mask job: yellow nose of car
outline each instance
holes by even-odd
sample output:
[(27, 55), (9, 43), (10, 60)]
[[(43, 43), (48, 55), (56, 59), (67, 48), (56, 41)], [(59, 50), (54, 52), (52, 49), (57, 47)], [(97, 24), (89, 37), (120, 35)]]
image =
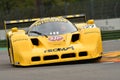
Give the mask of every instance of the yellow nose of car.
[[(27, 31), (19, 29), (15, 27), (8, 31), (6, 31), (8, 46), (8, 50), (10, 62), (12, 65), (19, 66), (27, 66), (44, 64), (57, 63), (71, 61), (85, 60), (92, 59), (100, 59), (102, 55), (103, 49), (102, 51), (102, 46), (101, 33), (100, 29), (95, 25), (94, 20), (90, 20), (86, 21), (84, 13), (79, 15), (78, 14), (76, 15), (71, 15), (55, 17), (39, 18), (32, 19), (18, 20), (5, 21), (5, 30), (8, 24), (20, 23), (29, 22), (35, 21), (28, 29)], [(85, 19), (81, 22), (71, 23), (73, 22), (68, 20), (71, 19), (73, 19), (77, 17), (78, 20), (78, 18), (83, 18)]]

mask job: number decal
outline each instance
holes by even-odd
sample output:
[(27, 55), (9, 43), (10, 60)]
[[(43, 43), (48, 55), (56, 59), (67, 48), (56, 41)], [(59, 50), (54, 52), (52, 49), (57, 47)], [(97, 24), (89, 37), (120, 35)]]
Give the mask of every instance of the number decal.
[(97, 26), (94, 24), (89, 25), (83, 26), (83, 29), (91, 28), (95, 28)]
[(51, 41), (59, 41), (63, 39), (63, 37), (61, 36), (51, 36), (53, 37), (49, 37), (48, 40)]

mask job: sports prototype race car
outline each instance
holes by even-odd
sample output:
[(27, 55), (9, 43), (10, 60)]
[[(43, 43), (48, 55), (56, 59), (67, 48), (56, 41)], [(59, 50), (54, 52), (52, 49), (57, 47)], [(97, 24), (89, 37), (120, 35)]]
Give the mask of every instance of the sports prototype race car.
[[(11, 28), (10, 30), (6, 30), (8, 46), (8, 52), (10, 61), (12, 65), (17, 66), (27, 66), (44, 64), (57, 63), (61, 62), (76, 61), (83, 60), (96, 59), (100, 59), (102, 55), (103, 49), (102, 51), (102, 46), (101, 33), (99, 28), (95, 25), (94, 20), (89, 20), (85, 22), (85, 15), (81, 14), (79, 15), (73, 15), (63, 16), (53, 17), (41, 18), (29, 19), (19, 20), (5, 21), (5, 29), (8, 24), (32, 22), (34, 22), (28, 29), (27, 31), (19, 29), (16, 27)], [(68, 20), (75, 18), (84, 18), (84, 19), (81, 23), (81, 21), (78, 23), (73, 23)]]

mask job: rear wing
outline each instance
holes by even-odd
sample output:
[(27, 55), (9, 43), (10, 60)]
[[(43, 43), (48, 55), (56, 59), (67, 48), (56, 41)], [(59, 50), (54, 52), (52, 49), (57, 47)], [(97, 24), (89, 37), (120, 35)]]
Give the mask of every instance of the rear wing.
[[(34, 22), (40, 19), (41, 18), (35, 18), (31, 19), (24, 19), (16, 20), (4, 21), (4, 28), (6, 32), (7, 26), (7, 25), (14, 24), (19, 24), (23, 23)], [(59, 16), (56, 17), (62, 17), (74, 22), (73, 19), (79, 19), (77, 18), (83, 19), (84, 23), (86, 21), (86, 17), (85, 14), (76, 14), (75, 15), (71, 15)]]
[(82, 19), (84, 23), (85, 21), (86, 23), (86, 15), (84, 14), (77, 14), (75, 15), (70, 15), (62, 16), (62, 17), (67, 19), (71, 21), (73, 19)]
[(39, 20), (41, 18), (35, 18), (31, 19), (26, 19), (16, 20), (4, 21), (4, 29), (6, 30), (7, 29), (7, 25), (12, 24), (16, 24), (29, 22), (33, 22)]

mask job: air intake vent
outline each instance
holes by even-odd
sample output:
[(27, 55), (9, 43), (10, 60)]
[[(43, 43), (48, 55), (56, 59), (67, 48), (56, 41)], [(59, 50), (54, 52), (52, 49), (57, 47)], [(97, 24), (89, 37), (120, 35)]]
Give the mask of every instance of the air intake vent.
[(72, 37), (72, 42), (74, 42), (78, 40), (79, 40), (80, 34), (73, 34)]
[(34, 45), (38, 46), (39, 44), (39, 40), (36, 38), (32, 39), (31, 40), (33, 45)]
[(44, 60), (50, 60), (59, 59), (58, 55), (51, 55), (47, 56), (44, 56)]
[(70, 53), (68, 54), (64, 54), (60, 57), (65, 58), (69, 58), (76, 57), (75, 53)]
[(82, 52), (79, 52), (79, 56), (87, 56), (88, 55), (86, 51)]
[(34, 56), (36, 57), (32, 57), (31, 60), (34, 61), (40, 61), (40, 57), (38, 56)]

